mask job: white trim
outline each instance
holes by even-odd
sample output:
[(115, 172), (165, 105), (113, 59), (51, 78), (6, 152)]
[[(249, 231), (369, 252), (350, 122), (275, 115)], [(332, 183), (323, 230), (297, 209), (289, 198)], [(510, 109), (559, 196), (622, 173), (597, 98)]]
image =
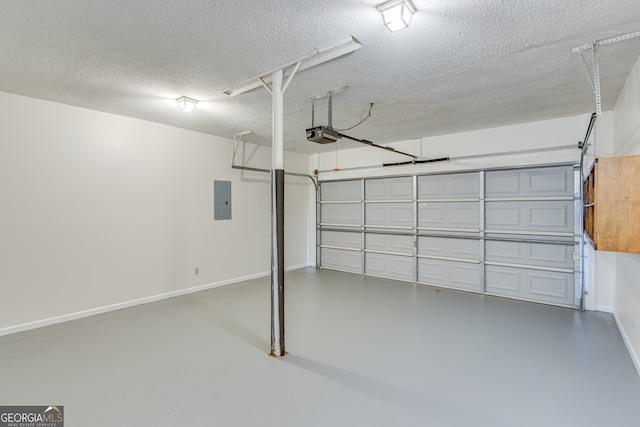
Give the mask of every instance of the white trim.
[(613, 314), (614, 312), (614, 308), (610, 306), (604, 305), (595, 305), (595, 311), (609, 313)]
[[(0, 329), (0, 337), (26, 331), (79, 319), (136, 306), (202, 291), (233, 284), (253, 279), (269, 276), (272, 272), (263, 272), (259, 273), (188, 288), (150, 296), (86, 310), (25, 323), (6, 327)], [(289, 271), (310, 266), (310, 264), (299, 264), (301, 265), (292, 266), (285, 268), (285, 271)]]
[(628, 351), (631, 358), (634, 364), (638, 374), (640, 377), (640, 358), (633, 347), (628, 335), (623, 327), (621, 322), (616, 312), (614, 310), (613, 315), (614, 319)]
[(343, 227), (354, 228), (360, 228), (363, 226), (360, 224), (348, 224), (328, 223), (322, 223), (321, 221), (320, 225), (321, 227), (324, 226)]

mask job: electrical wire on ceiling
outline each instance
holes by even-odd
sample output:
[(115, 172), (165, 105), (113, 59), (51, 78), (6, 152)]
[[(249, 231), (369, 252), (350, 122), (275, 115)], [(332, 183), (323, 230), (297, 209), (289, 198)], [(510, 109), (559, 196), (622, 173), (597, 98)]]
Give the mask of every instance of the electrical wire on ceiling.
[(334, 130), (341, 131), (347, 131), (352, 129), (358, 126), (363, 123), (372, 116), (371, 113), (374, 104), (372, 101), (369, 105), (369, 109), (367, 114), (363, 119), (362, 116), (363, 115), (366, 108), (365, 106), (363, 110), (362, 111), (361, 115), (361, 119), (359, 122), (352, 126), (347, 128), (341, 129), (336, 129)]

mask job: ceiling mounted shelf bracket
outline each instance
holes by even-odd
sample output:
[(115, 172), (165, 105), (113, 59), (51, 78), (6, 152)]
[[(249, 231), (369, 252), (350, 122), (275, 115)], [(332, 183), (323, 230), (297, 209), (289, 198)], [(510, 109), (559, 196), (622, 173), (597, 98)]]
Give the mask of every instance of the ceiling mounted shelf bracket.
[(583, 53), (581, 50), (580, 55), (581, 61), (585, 75), (586, 76), (591, 88), (594, 95), (595, 96), (596, 91), (592, 76), (585, 58)]
[[(363, 45), (354, 37), (352, 36), (347, 39), (333, 45), (321, 49), (317, 48), (308, 53), (260, 74), (252, 77), (238, 84), (225, 88), (222, 92), (232, 97), (255, 89), (266, 83), (271, 83), (272, 75), (275, 71), (281, 70), (285, 70), (285, 78), (290, 81), (290, 77), (298, 71), (302, 71), (360, 49)], [(287, 84), (285, 82), (285, 89)]]
[[(610, 44), (635, 38), (640, 36), (640, 31), (636, 31), (631, 33), (592, 42), (572, 49), (572, 53), (579, 53), (581, 58), (582, 63), (585, 74), (588, 80), (595, 98), (596, 108), (596, 115), (600, 116), (602, 113), (601, 86), (600, 77), (600, 71), (598, 53), (598, 47), (604, 45)], [(590, 71), (583, 53), (586, 50), (591, 50), (592, 54), (592, 61), (593, 77)]]
[(321, 94), (310, 97), (305, 100), (309, 101), (313, 101), (321, 99), (329, 96), (330, 95), (334, 95), (345, 91), (350, 88), (349, 87), (348, 85), (344, 85), (346, 86), (339, 87), (326, 92)]
[(598, 55), (598, 45), (594, 44), (592, 47), (593, 73), (594, 81), (594, 93), (596, 105), (596, 114), (598, 117), (602, 115), (601, 95), (600, 72), (599, 62)]

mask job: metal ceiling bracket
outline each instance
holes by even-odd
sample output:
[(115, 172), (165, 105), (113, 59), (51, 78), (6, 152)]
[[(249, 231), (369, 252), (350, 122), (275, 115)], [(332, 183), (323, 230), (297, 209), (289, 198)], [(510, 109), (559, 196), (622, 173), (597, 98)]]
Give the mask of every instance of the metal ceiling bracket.
[(587, 78), (593, 93), (595, 97), (596, 92), (594, 82), (593, 84), (593, 79), (589, 70), (586, 60), (582, 51), (580, 51), (580, 56), (583, 67), (583, 69)]
[(583, 45), (572, 49), (572, 53), (577, 53), (581, 51), (591, 49), (595, 45), (602, 45), (609, 44), (630, 39), (640, 36), (640, 31), (636, 31), (634, 32), (606, 39), (600, 40)]
[(313, 101), (321, 99), (330, 95), (334, 95), (345, 91), (350, 87), (347, 85), (344, 86), (336, 88), (324, 93), (310, 97), (305, 100), (314, 102)]
[(321, 49), (317, 48), (308, 53), (265, 72), (250, 78), (238, 84), (225, 88), (222, 92), (230, 96), (235, 96), (255, 89), (259, 87), (264, 83), (269, 83), (273, 73), (279, 70), (286, 70), (293, 66), (295, 67), (294, 71), (284, 77), (288, 78), (297, 71), (302, 71), (352, 52), (362, 47), (362, 44), (354, 37), (352, 36), (347, 39), (335, 44)]
[[(596, 115), (598, 116), (602, 115), (601, 94), (600, 73), (598, 55), (598, 46), (609, 44), (631, 39), (640, 36), (640, 31), (636, 31), (631, 33), (596, 41), (579, 46), (572, 49), (572, 53), (579, 53), (585, 73), (592, 89), (595, 98), (596, 108)], [(589, 49), (592, 51), (592, 58), (593, 78), (589, 71), (588, 66), (582, 52)]]
[(599, 67), (598, 52), (597, 44), (592, 45), (593, 70), (594, 79), (594, 93), (596, 105), (596, 114), (598, 117), (602, 115), (601, 96), (600, 73)]

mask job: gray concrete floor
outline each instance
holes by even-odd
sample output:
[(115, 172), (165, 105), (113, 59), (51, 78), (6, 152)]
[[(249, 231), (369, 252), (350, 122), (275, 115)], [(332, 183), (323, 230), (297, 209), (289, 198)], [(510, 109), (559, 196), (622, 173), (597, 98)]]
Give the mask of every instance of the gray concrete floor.
[(518, 426), (635, 426), (640, 426), (640, 380), (611, 316), (498, 298), (324, 270), (304, 269), (287, 273), (287, 350), (291, 353), (280, 361), (268, 357), (270, 329), (269, 278), (259, 279), (0, 338), (0, 405), (65, 405), (66, 427), (129, 426)]

